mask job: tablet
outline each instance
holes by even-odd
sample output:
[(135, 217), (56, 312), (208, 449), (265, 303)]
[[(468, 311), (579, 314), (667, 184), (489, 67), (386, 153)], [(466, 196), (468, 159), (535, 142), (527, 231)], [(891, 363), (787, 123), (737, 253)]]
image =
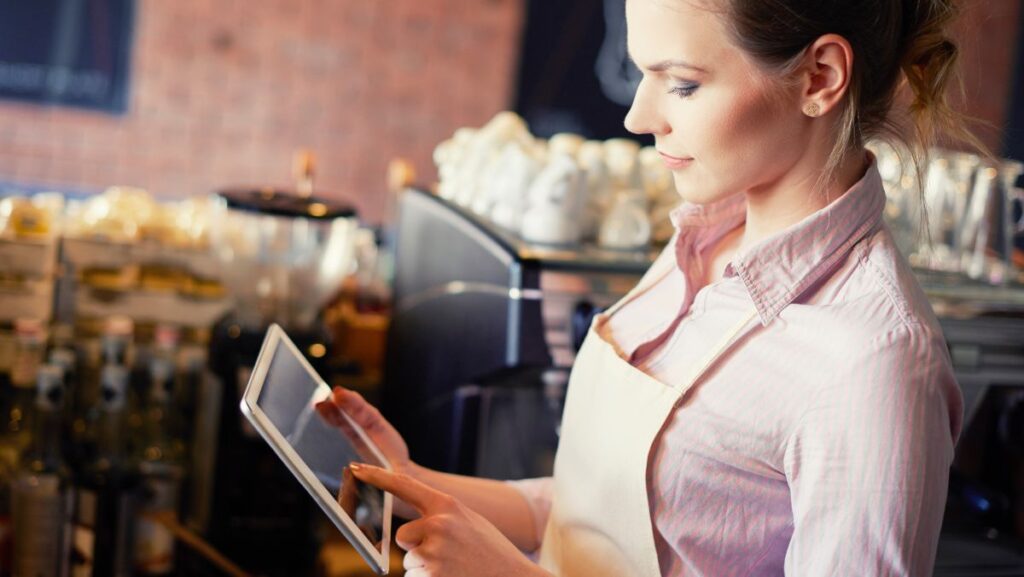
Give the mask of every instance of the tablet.
[(342, 412), (346, 424), (339, 428), (326, 422), (315, 408), (316, 404), (331, 397), (331, 390), (280, 327), (275, 324), (269, 328), (241, 402), (241, 410), (333, 523), (374, 570), (381, 575), (388, 573), (392, 502), (392, 495), (357, 480), (348, 467), (353, 461), (391, 469), (390, 465), (360, 427)]

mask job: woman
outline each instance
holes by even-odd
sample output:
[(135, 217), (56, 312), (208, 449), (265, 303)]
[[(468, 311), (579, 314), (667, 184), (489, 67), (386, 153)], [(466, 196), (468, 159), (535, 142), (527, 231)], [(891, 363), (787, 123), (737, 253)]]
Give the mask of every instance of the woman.
[[(406, 503), (399, 513), (419, 517), (396, 534), (410, 575), (557, 575), (561, 576), (662, 575), (931, 575), (954, 447), (960, 432), (962, 402), (936, 318), (881, 218), (885, 199), (873, 157), (863, 147), (867, 139), (891, 133), (894, 119), (906, 108), (924, 145), (934, 128), (960, 129), (943, 96), (957, 50), (943, 32), (953, 13), (950, 0), (626, 0), (629, 51), (644, 75), (625, 125), (635, 134), (652, 134), (685, 203), (672, 217), (678, 232), (635, 290), (595, 321), (572, 372), (554, 478), (506, 484), (425, 471), (410, 461), (403, 440), (377, 412), (354, 393), (337, 390), (332, 405), (350, 412), (386, 451), (400, 475), (367, 466), (354, 467), (358, 478), (391, 491)], [(893, 104), (905, 78), (913, 103)], [(522, 554), (539, 549), (539, 567)]]

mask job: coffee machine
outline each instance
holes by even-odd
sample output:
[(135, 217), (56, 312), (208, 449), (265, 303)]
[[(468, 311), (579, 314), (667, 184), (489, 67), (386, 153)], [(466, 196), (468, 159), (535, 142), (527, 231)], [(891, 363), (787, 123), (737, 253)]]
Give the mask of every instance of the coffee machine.
[[(382, 411), (406, 437), (413, 459), (424, 465), (442, 470), (503, 478), (543, 473), (546, 453), (553, 453), (561, 401), (568, 371), (594, 314), (627, 293), (655, 259), (655, 251), (609, 251), (595, 246), (556, 247), (531, 244), (464, 209), (426, 191), (410, 189), (399, 198), (395, 247), (394, 310), (387, 341), (387, 355), (382, 393)], [(511, 427), (517, 432), (511, 436), (499, 432)], [(518, 426), (533, 421), (537, 426)]]
[(230, 293), (237, 304), (232, 312), (213, 327), (209, 353), (210, 369), (222, 385), (208, 527), (203, 528), (211, 543), (229, 557), (270, 576), (314, 574), (318, 542), (316, 522), (321, 519), (312, 500), (237, 409), (270, 322), (281, 325), (318, 372), (329, 381), (331, 377), (331, 337), (320, 315), (352, 268), (354, 239), (358, 225), (355, 212), (349, 205), (302, 193), (301, 180), (298, 192), (267, 188), (222, 190), (217, 195), (221, 210), (213, 237)]
[[(938, 550), (935, 575), (966, 577), (997, 575), (1024, 575), (1024, 287), (999, 290), (1003, 298), (967, 315), (941, 316), (940, 320), (950, 352), (956, 376), (964, 395), (964, 421), (949, 479), (949, 492)], [(977, 286), (985, 294), (998, 292)]]

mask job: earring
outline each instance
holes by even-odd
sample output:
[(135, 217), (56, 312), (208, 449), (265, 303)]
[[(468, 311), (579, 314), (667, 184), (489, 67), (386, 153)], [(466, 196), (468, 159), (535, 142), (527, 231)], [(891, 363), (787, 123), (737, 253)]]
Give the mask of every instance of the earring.
[(804, 114), (810, 117), (818, 117), (821, 113), (821, 109), (819, 104), (815, 102), (811, 102), (806, 104), (803, 108)]

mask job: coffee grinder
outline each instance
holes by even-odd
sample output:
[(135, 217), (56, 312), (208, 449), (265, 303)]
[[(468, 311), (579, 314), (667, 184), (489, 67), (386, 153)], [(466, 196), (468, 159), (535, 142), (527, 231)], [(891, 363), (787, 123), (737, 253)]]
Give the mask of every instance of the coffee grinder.
[(294, 191), (271, 188), (236, 188), (217, 192), (221, 210), (213, 240), (221, 259), (228, 288), (236, 302), (234, 311), (215, 325), (211, 338), (210, 367), (223, 386), (208, 533), (209, 540), (228, 556), (265, 575), (311, 575), (314, 571), (318, 541), (315, 529), (318, 516), (313, 502), (237, 409), (269, 324), (280, 324), (324, 379), (330, 382), (331, 340), (320, 314), (353, 266), (353, 246), (358, 225), (355, 210), (349, 205), (312, 195), (312, 157), (300, 154), (297, 161), (298, 185)]

